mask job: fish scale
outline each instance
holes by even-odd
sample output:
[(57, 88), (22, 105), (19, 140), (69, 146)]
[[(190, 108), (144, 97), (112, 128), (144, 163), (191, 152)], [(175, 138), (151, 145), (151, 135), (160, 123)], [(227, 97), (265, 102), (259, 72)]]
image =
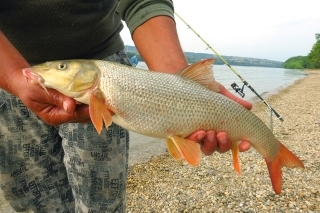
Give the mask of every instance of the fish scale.
[[(183, 158), (192, 165), (197, 165), (200, 160), (200, 149), (199, 144), (184, 138), (198, 130), (211, 130), (227, 132), (229, 138), (232, 143), (232, 151), (235, 170), (240, 174), (240, 167), (238, 157), (238, 149), (237, 142), (247, 140), (264, 158), (267, 164), (273, 188), (278, 195), (281, 191), (282, 185), (282, 167), (304, 167), (301, 161), (278, 140), (267, 126), (255, 115), (237, 103), (217, 92), (217, 86), (212, 73), (212, 64), (215, 60), (209, 59), (191, 65), (176, 75), (149, 71), (109, 62), (96, 60), (76, 60), (49, 62), (29, 68), (23, 69), (23, 73), (33, 83), (38, 84), (45, 88), (52, 88), (78, 101), (89, 105), (90, 117), (98, 132), (102, 130), (103, 120), (107, 128), (112, 121), (129, 130), (148, 136), (166, 139), (169, 152), (174, 158), (179, 159)], [(112, 117), (108, 109), (116, 113)]]
[[(118, 64), (106, 63), (103, 61), (95, 61), (101, 72), (101, 76), (100, 87), (105, 95), (107, 100), (112, 100), (111, 105), (117, 109), (116, 113), (121, 121), (121, 125), (132, 131), (144, 134), (153, 137), (166, 138), (172, 134), (176, 134), (184, 137), (189, 135), (196, 130), (208, 130), (213, 129), (217, 131), (226, 131), (231, 141), (249, 140), (253, 147), (258, 147), (259, 151), (264, 150), (261, 154), (272, 159), (277, 155), (279, 147), (278, 141), (266, 125), (260, 119), (243, 107), (229, 99), (219, 94), (214, 92), (191, 80), (158, 72), (147, 72), (141, 69), (123, 66), (119, 67)], [(259, 142), (258, 146), (254, 145)]]

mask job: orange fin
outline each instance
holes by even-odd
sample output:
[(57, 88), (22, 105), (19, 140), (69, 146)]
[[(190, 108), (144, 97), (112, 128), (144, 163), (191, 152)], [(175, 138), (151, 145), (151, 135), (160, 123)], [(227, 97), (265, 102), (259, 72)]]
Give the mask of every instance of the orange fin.
[(106, 128), (111, 125), (112, 121), (112, 117), (106, 106), (105, 101), (104, 95), (100, 89), (97, 89), (93, 91), (90, 96), (89, 109), (90, 116), (91, 120), (97, 131), (100, 134), (102, 130), (103, 125), (103, 121), (104, 121)]
[(183, 157), (180, 153), (176, 146), (172, 140), (173, 139), (168, 138), (166, 141), (167, 147), (169, 152), (171, 156), (178, 160), (183, 158)]
[(300, 159), (289, 150), (281, 143), (279, 141), (280, 147), (280, 149), (278, 154), (274, 159), (270, 161), (266, 159), (266, 161), (273, 188), (276, 194), (280, 194), (281, 193), (282, 185), (282, 172), (281, 170), (283, 166), (290, 167), (290, 168), (295, 167), (299, 167), (304, 168), (304, 166)]
[(180, 154), (188, 163), (194, 166), (196, 166), (199, 164), (201, 155), (200, 149), (200, 145), (196, 142), (190, 140), (177, 136), (172, 136), (170, 139), (172, 140)]
[(234, 166), (235, 171), (240, 175), (241, 173), (241, 169), (239, 159), (239, 150), (238, 143), (234, 142), (232, 142), (232, 146), (231, 149), (233, 158)]
[(219, 92), (219, 89), (216, 81), (215, 80), (212, 69), (212, 66), (215, 60), (216, 59), (207, 59), (195, 63), (189, 66), (178, 73), (181, 76), (192, 80), (197, 82), (213, 91), (218, 92)]

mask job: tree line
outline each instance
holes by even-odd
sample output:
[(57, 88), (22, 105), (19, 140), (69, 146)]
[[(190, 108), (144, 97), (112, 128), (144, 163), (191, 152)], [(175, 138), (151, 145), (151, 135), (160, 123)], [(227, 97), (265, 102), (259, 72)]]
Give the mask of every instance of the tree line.
[(283, 68), (294, 69), (319, 69), (320, 67), (320, 34), (316, 34), (316, 37), (317, 41), (313, 46), (311, 50), (307, 56), (298, 56), (292, 57), (285, 61), (282, 66)]

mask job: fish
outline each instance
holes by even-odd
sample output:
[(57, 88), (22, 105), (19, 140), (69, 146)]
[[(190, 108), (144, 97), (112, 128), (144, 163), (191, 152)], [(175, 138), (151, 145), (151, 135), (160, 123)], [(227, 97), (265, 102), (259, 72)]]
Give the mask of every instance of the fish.
[(255, 150), (262, 155), (266, 162), (273, 189), (276, 194), (280, 194), (282, 187), (282, 167), (299, 167), (304, 168), (302, 161), (279, 141), (268, 127), (255, 115), (249, 110), (219, 93), (219, 89), (212, 70), (214, 59), (203, 60), (190, 65), (176, 74), (170, 74), (154, 71), (146, 70), (101, 60), (85, 60), (77, 59), (73, 60), (52, 61), (22, 69), (23, 74), (30, 83), (38, 85), (44, 89), (51, 88), (56, 90), (67, 96), (71, 97), (78, 102), (89, 105), (90, 118), (98, 133), (102, 133), (103, 123), (107, 129), (113, 122), (131, 131), (147, 136), (165, 139), (169, 153), (176, 159), (183, 159), (193, 166), (200, 164), (201, 152), (199, 143), (190, 140), (186, 137), (197, 130), (211, 130), (227, 132), (229, 139), (232, 144), (231, 148), (235, 171), (240, 174), (241, 172), (238, 146), (240, 141), (248, 141)]

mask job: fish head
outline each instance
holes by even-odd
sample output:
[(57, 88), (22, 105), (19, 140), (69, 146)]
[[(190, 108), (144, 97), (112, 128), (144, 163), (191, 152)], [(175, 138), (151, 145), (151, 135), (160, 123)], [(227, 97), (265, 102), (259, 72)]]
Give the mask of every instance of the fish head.
[(23, 73), (26, 77), (29, 82), (40, 85), (46, 90), (46, 88), (51, 88), (56, 90), (67, 96), (74, 98), (80, 98), (88, 93), (98, 86), (100, 78), (100, 71), (93, 60), (66, 60), (62, 61), (54, 61), (48, 62), (23, 69)]

